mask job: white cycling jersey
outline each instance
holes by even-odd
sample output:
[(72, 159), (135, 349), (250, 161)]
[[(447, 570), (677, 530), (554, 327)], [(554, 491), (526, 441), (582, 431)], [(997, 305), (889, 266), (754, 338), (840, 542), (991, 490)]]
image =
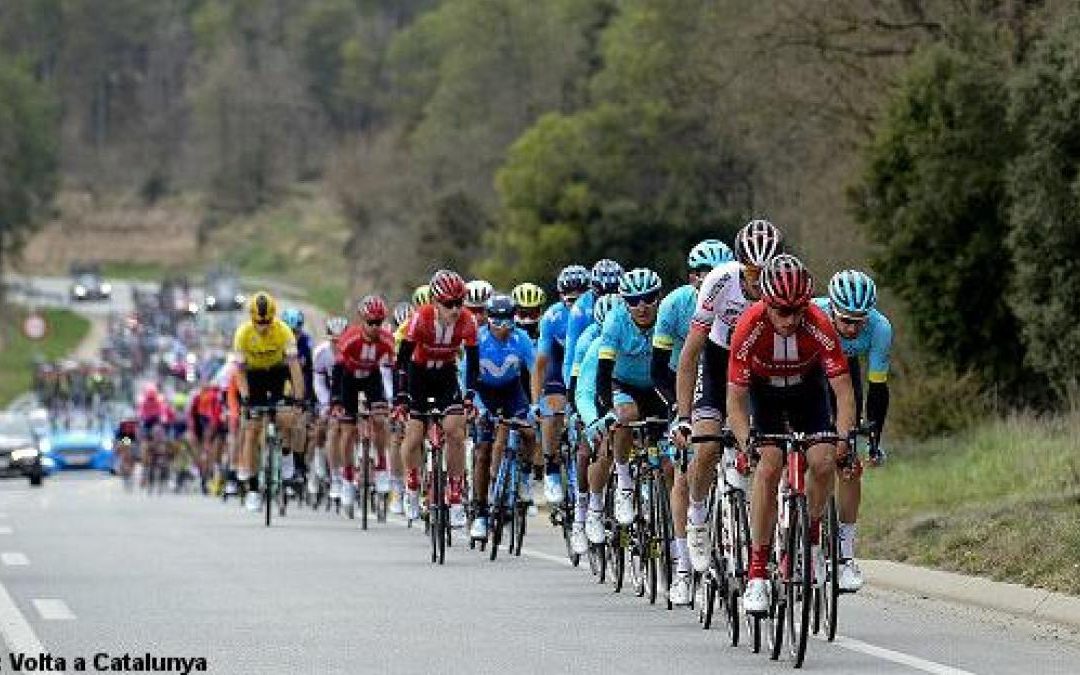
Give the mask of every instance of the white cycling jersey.
[(730, 347), (731, 338), (735, 325), (742, 314), (751, 303), (744, 293), (740, 279), (741, 273), (741, 264), (735, 260), (717, 266), (706, 275), (698, 291), (696, 308), (691, 323), (692, 328), (701, 331), (708, 331), (709, 339), (716, 344), (726, 349)]
[(323, 341), (314, 348), (312, 357), (313, 365), (313, 381), (316, 398), (318, 400), (321, 412), (329, 405), (331, 397), (330, 384), (331, 375), (335, 362), (333, 348), (329, 341)]

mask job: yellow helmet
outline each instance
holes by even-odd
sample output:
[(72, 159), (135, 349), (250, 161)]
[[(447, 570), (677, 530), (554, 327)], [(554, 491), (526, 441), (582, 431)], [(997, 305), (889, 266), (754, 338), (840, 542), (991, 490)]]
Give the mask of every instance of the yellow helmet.
[(532, 309), (540, 307), (546, 302), (546, 294), (544, 290), (536, 284), (526, 282), (516, 286), (512, 291), (511, 295), (516, 307), (520, 309)]
[(411, 301), (414, 308), (431, 303), (432, 301), (432, 292), (428, 283), (420, 286), (416, 287), (412, 295)]
[(269, 323), (276, 317), (277, 307), (274, 298), (268, 293), (264, 291), (259, 291), (251, 297), (248, 308), (251, 320), (255, 323)]

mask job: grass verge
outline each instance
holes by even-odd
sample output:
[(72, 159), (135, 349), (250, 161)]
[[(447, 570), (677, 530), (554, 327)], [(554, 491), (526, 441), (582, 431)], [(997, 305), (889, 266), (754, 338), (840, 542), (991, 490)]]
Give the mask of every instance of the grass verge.
[(886, 467), (864, 473), (864, 494), (860, 525), (860, 555), (919, 564), (1080, 595), (1080, 419), (1080, 412), (1057, 416), (1017, 415), (983, 424), (967, 432), (896, 449)]
[(34, 356), (38, 355), (47, 360), (59, 359), (70, 353), (88, 333), (90, 325), (88, 320), (68, 310), (60, 309), (46, 309), (43, 313), (48, 325), (48, 336), (38, 343), (24, 337), (21, 327), (27, 311), (22, 308), (10, 308), (5, 314), (9, 319), (3, 327), (6, 339), (0, 354), (0, 406), (5, 406), (12, 400), (30, 387)]

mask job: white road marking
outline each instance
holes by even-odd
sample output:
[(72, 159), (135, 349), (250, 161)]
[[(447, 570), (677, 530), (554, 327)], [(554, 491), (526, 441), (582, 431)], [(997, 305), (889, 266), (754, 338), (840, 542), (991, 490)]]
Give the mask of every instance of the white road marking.
[(0, 525), (0, 535), (11, 535), (14, 531), (12, 527), (7, 525)]
[(18, 552), (4, 552), (0, 554), (0, 562), (6, 566), (24, 566), (29, 565), (29, 560), (25, 554)]
[[(854, 639), (837, 635), (835, 645), (848, 650), (861, 653), (935, 675), (974, 675), (973, 673), (896, 651), (884, 648)], [(559, 556), (524, 548), (521, 555), (566, 566), (572, 566), (567, 556)]]
[(26, 618), (18, 608), (4, 586), (0, 583), (0, 633), (10, 652), (14, 653), (37, 654), (44, 652), (44, 648)]
[(43, 620), (74, 620), (76, 617), (63, 600), (57, 599), (33, 599), (31, 602)]
[(837, 646), (848, 650), (862, 653), (928, 673), (935, 675), (974, 675), (969, 671), (955, 668), (893, 650), (883, 648), (851, 638), (837, 636), (835, 642)]

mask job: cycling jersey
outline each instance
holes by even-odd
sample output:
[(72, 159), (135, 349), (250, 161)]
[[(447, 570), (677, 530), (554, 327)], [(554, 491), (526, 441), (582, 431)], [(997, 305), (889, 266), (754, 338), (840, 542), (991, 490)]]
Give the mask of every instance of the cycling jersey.
[(138, 404), (138, 417), (143, 423), (152, 422), (171, 422), (173, 413), (171, 406), (159, 395), (156, 396), (152, 395), (143, 397)]
[(337, 359), (355, 378), (364, 378), (369, 376), (381, 367), (393, 366), (395, 352), (392, 335), (384, 329), (380, 329), (374, 339), (369, 339), (363, 327), (349, 325), (338, 339), (338, 352)]
[(520, 383), (522, 372), (531, 368), (535, 360), (535, 352), (531, 341), (523, 329), (516, 328), (509, 334), (506, 340), (501, 340), (486, 326), (479, 331), (479, 384), (488, 387), (504, 387)]
[(597, 404), (597, 376), (601, 341), (598, 337), (593, 339), (586, 349), (580, 367), (580, 372), (575, 393), (575, 405), (583, 423), (587, 426), (599, 419), (599, 412)]
[(570, 310), (567, 321), (566, 336), (564, 342), (564, 356), (562, 372), (564, 383), (568, 385), (571, 375), (573, 355), (578, 338), (588, 325), (594, 322), (593, 315), (593, 308), (597, 296), (595, 291), (591, 289), (581, 295), (575, 302)]
[(313, 387), (315, 396), (320, 406), (324, 408), (330, 404), (331, 398), (331, 376), (336, 360), (333, 345), (328, 341), (324, 341), (315, 347), (313, 354)]
[(652, 341), (653, 347), (671, 351), (669, 366), (673, 371), (677, 369), (682, 348), (688, 335), (691, 321), (696, 312), (697, 296), (697, 289), (690, 284), (686, 284), (669, 293), (661, 302), (658, 310), (656, 327)]
[(847, 360), (842, 351), (838, 334), (826, 314), (814, 304), (809, 305), (802, 320), (792, 335), (782, 338), (775, 331), (767, 314), (767, 306), (762, 300), (749, 307), (738, 321), (732, 337), (728, 371), (728, 383), (749, 387), (751, 379), (767, 381), (770, 385), (780, 387), (800, 384), (808, 373), (820, 367), (828, 379), (848, 373)]
[(410, 321), (406, 320), (397, 327), (393, 333), (395, 352), (400, 348), (401, 342), (405, 339)]
[(541, 317), (539, 328), (539, 338), (537, 346), (538, 353), (548, 355), (555, 361), (562, 362), (565, 349), (566, 333), (570, 311), (565, 302), (560, 301), (551, 305)]
[(453, 326), (446, 325), (439, 321), (436, 306), (428, 304), (421, 307), (415, 312), (408, 325), (406, 340), (415, 344), (412, 356), (412, 364), (430, 369), (434, 369), (456, 364), (462, 346), (473, 347), (477, 345), (477, 324), (473, 315), (468, 309), (463, 308), (457, 320)]
[(575, 348), (575, 352), (572, 364), (571, 375), (574, 377), (579, 377), (582, 363), (590, 346), (599, 334), (600, 326), (594, 322), (587, 327), (579, 337)]
[(709, 339), (718, 345), (727, 348), (731, 345), (733, 331), (739, 318), (750, 304), (743, 291), (741, 280), (741, 264), (735, 261), (716, 266), (703, 280), (697, 295), (697, 302), (691, 324), (691, 330), (709, 332)]
[(650, 326), (644, 329), (635, 324), (629, 310), (624, 304), (619, 304), (609, 311), (600, 332), (599, 358), (615, 361), (613, 376), (615, 380), (642, 389), (652, 389), (652, 382), (650, 374), (651, 360), (651, 345), (654, 326)]
[(297, 347), (297, 353), (304, 382), (305, 396), (308, 400), (313, 400), (313, 391), (312, 343), (310, 335), (306, 332), (301, 330), (295, 332)]
[(250, 320), (240, 325), (234, 334), (233, 349), (239, 356), (240, 360), (248, 369), (265, 370), (284, 363), (286, 359), (297, 356), (297, 343), (292, 331), (281, 319), (275, 319), (265, 331), (261, 334)]
[[(868, 381), (874, 383), (883, 383), (887, 381), (890, 363), (890, 355), (893, 333), (891, 323), (882, 313), (872, 308), (868, 314), (866, 323), (854, 339), (850, 339), (840, 336), (841, 344), (844, 354), (850, 357), (866, 357), (868, 365)], [(831, 317), (831, 304), (828, 297), (814, 298), (814, 303)]]

